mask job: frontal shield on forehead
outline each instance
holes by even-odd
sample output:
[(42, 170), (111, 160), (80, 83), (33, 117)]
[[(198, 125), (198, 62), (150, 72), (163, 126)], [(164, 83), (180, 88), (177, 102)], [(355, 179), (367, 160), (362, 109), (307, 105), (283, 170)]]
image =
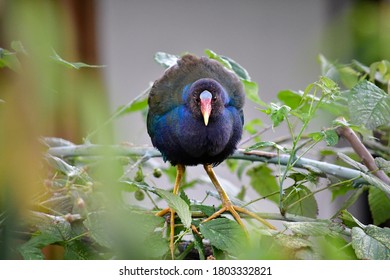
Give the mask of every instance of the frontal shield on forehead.
[(212, 108), (211, 101), (212, 103), (212, 95), (207, 89), (200, 94), (200, 100), (201, 112), (203, 116), (204, 122), (204, 123), (207, 127)]

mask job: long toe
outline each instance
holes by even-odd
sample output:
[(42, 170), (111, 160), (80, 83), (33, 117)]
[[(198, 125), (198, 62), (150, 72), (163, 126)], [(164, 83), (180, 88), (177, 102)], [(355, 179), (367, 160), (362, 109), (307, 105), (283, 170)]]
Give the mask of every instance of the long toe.
[(276, 230), (276, 228), (271, 224), (267, 221), (256, 214), (244, 208), (238, 206), (232, 205), (233, 209), (237, 212), (247, 215), (255, 219), (260, 222), (266, 226), (271, 229)]
[(174, 241), (175, 223), (175, 212), (172, 208), (170, 211), (171, 212), (170, 219), (170, 251), (172, 260), (174, 259), (174, 255), (175, 247)]
[(204, 223), (216, 218), (225, 212), (230, 212), (237, 222), (242, 228), (247, 236), (248, 236), (248, 232), (245, 225), (236, 210), (234, 204), (233, 206), (230, 202), (228, 203), (224, 203), (225, 205), (219, 210), (204, 220), (202, 223)]
[(168, 213), (168, 211), (169, 213), (171, 209), (168, 207), (160, 211), (155, 214), (157, 216), (162, 217)]
[(175, 219), (175, 211), (172, 209), (168, 207), (156, 213), (155, 215), (161, 217), (165, 216), (166, 214), (170, 213), (169, 218), (170, 236), (170, 241), (169, 246), (170, 250), (171, 258), (174, 259), (174, 255), (175, 247), (174, 241)]

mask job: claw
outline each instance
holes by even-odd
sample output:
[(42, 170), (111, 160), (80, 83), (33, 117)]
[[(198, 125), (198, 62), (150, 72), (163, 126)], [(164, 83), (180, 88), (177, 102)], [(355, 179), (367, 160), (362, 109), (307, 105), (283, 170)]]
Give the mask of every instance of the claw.
[(242, 220), (238, 213), (242, 213), (248, 215), (262, 223), (271, 229), (276, 229), (274, 226), (254, 213), (249, 211), (246, 209), (232, 204), (228, 196), (220, 184), (213, 170), (211, 165), (205, 164), (204, 167), (207, 173), (215, 187), (221, 199), (222, 203), (222, 208), (206, 219), (203, 222), (209, 221), (219, 216), (223, 213), (227, 211), (231, 213), (237, 222), (244, 230), (248, 237), (248, 232), (245, 225)]

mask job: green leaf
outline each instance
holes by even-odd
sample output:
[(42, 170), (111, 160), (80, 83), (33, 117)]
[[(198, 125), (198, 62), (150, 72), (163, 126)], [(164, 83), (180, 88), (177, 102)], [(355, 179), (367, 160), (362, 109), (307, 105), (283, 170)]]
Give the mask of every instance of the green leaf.
[(222, 56), (221, 54), (221, 58), (229, 63), (231, 68), (237, 75), (239, 77), (244, 80), (252, 81), (251, 80), (251, 76), (250, 78), (249, 74), (246, 69), (242, 67), (242, 66), (232, 59), (226, 56)]
[(390, 228), (386, 227), (383, 228), (375, 226), (376, 225), (367, 225), (364, 229), (364, 230), (366, 233), (368, 235), (374, 238), (380, 242), (388, 249), (390, 249)]
[(209, 49), (207, 49), (203, 52), (210, 58), (216, 60), (226, 67), (228, 69), (233, 71), (237, 76), (243, 80), (245, 80), (250, 81), (251, 79), (246, 69), (242, 67), (242, 66), (232, 59), (226, 56), (220, 55)]
[[(243, 201), (245, 198), (247, 192), (247, 188), (244, 184), (244, 187), (243, 185), (240, 191), (236, 196), (237, 199)], [(242, 179), (240, 178), (239, 178), (240, 180)]]
[(273, 127), (276, 127), (288, 117), (288, 113), (289, 113), (291, 109), (288, 106), (284, 105), (279, 107), (274, 104), (271, 104), (272, 109), (271, 110), (271, 119), (273, 123)]
[(69, 222), (63, 219), (57, 219), (52, 216), (37, 212), (38, 215), (31, 216), (31, 222), (34, 227), (38, 228), (38, 235), (34, 235), (30, 240), (23, 244), (19, 247), (19, 251), (22, 255), (24, 259), (43, 259), (44, 257), (41, 251), (41, 249), (51, 244), (61, 242), (65, 242), (71, 238), (73, 234), (71, 226)]
[(185, 201), (188, 206), (192, 205), (191, 204), (191, 202), (189, 198), (185, 192), (183, 190), (180, 194), (180, 198), (184, 201)]
[(287, 152), (287, 149), (284, 147), (274, 142), (270, 141), (261, 141), (249, 147), (245, 150), (246, 152), (254, 150), (256, 150), (268, 147), (272, 147), (283, 152)]
[(288, 178), (292, 179), (293, 180), (297, 183), (298, 182), (304, 181), (308, 180), (308, 174), (302, 172), (298, 172), (298, 171), (296, 172), (289, 172), (288, 174)]
[(213, 51), (209, 49), (207, 49), (203, 52), (211, 59), (213, 59), (219, 62), (226, 68), (233, 71), (233, 69), (231, 65), (228, 60), (227, 60)]
[(381, 81), (384, 84), (388, 81), (390, 80), (390, 62), (386, 60), (382, 60), (382, 61), (375, 62), (370, 65), (370, 81), (372, 82), (375, 80)]
[(118, 183), (118, 187), (122, 188), (120, 189), (126, 192), (135, 192), (143, 188), (139, 187), (135, 182), (128, 180), (122, 180)]
[(280, 106), (274, 103), (270, 103), (270, 104), (267, 109), (263, 110), (260, 110), (269, 115), (270, 115), (271, 120), (273, 123), (273, 127), (277, 127), (280, 123), (284, 121), (285, 117), (286, 119), (288, 115), (291, 110), (291, 108), (285, 105)]
[(107, 248), (111, 248), (113, 244), (110, 236), (109, 235), (109, 231), (106, 226), (106, 218), (102, 213), (98, 212), (93, 212), (89, 213), (86, 219), (83, 223), (88, 230), (91, 237), (95, 241), (102, 246)]
[(213, 206), (203, 205), (191, 205), (191, 209), (194, 211), (200, 211), (207, 216), (209, 216), (213, 215), (216, 211), (216, 210)]
[(374, 224), (378, 225), (383, 223), (390, 219), (390, 200), (389, 198), (384, 192), (377, 188), (371, 186), (369, 188), (368, 201), (371, 213), (373, 218)]
[[(362, 63), (356, 60), (352, 60), (353, 65), (357, 68), (358, 71), (364, 73), (368, 75), (370, 74), (370, 68)], [(382, 83), (384, 83), (386, 82), (382, 80), (381, 81), (379, 76), (376, 76), (375, 79)]]
[(289, 249), (295, 250), (299, 250), (305, 248), (312, 247), (313, 244), (308, 240), (299, 236), (293, 235), (281, 234), (279, 234), (275, 236), (276, 241), (280, 244)]
[(179, 56), (174, 55), (163, 52), (156, 52), (154, 56), (154, 60), (159, 64), (163, 66), (164, 68), (168, 68), (176, 64), (178, 59), (179, 59)]
[(314, 222), (284, 222), (283, 224), (289, 229), (293, 232), (297, 234), (311, 236), (318, 236), (333, 235), (342, 231), (343, 230), (342, 226), (337, 224), (326, 221), (318, 221)]
[(116, 254), (116, 258), (121, 259), (135, 259), (133, 258), (142, 259), (161, 258), (163, 254), (165, 254), (169, 248), (166, 239), (162, 233), (162, 229), (164, 226), (165, 219), (154, 215), (148, 211), (142, 211), (137, 207), (133, 207), (129, 209), (125, 209), (125, 207), (117, 207), (115, 212), (104, 213), (101, 220), (105, 229), (106, 233), (103, 232), (103, 241), (107, 235), (112, 245), (111, 250)]
[(144, 98), (140, 100), (135, 100), (126, 105), (120, 106), (117, 108), (113, 115), (117, 118), (134, 112), (139, 111), (146, 109), (148, 105), (148, 100), (146, 96), (145, 98)]
[(21, 68), (21, 64), (16, 55), (16, 53), (13, 53), (1, 48), (0, 49), (0, 68), (2, 68), (6, 67), (16, 72), (19, 72)]
[[(340, 127), (338, 126), (345, 127), (349, 127), (355, 130), (355, 131), (359, 129), (359, 127), (355, 125), (352, 124), (343, 118), (338, 118), (340, 119), (336, 119), (332, 121), (333, 128), (334, 127)], [(364, 130), (367, 132), (368, 134), (368, 130)]]
[(219, 62), (226, 68), (234, 72), (240, 79), (243, 84), (246, 95), (248, 99), (257, 104), (264, 106), (267, 104), (263, 102), (258, 95), (258, 84), (252, 81), (247, 71), (239, 64), (232, 59), (228, 57), (220, 55), (209, 49), (207, 49), (203, 52), (210, 58), (215, 60)]
[(145, 181), (139, 182), (133, 181), (129, 179), (125, 179), (120, 181), (124, 190), (131, 192), (135, 191), (138, 189), (153, 193), (158, 194), (156, 189), (155, 188), (148, 185)]
[(335, 187), (333, 187), (330, 189), (332, 193), (332, 201), (334, 201), (337, 197), (346, 195), (346, 193), (353, 190), (355, 191), (356, 189), (353, 185), (353, 183), (349, 181), (343, 182), (341, 184), (341, 182)]
[(327, 144), (327, 146), (333, 146), (337, 144), (339, 139), (338, 135), (335, 130), (324, 130), (320, 132), (314, 132), (307, 135), (315, 141), (318, 142), (324, 139)]
[(322, 89), (322, 94), (325, 95), (331, 95), (338, 94), (339, 92), (339, 88), (336, 82), (335, 82), (331, 79), (325, 76), (321, 76), (318, 82), (317, 82), (314, 84)]
[(162, 237), (160, 232), (154, 232), (150, 234), (149, 233), (146, 239), (144, 244), (143, 249), (147, 248), (147, 252), (146, 252), (148, 259), (160, 259), (166, 254), (168, 246), (166, 238)]
[(323, 55), (319, 55), (319, 59), (321, 66), (321, 71), (322, 75), (334, 81), (341, 81), (346, 87), (350, 88), (354, 86), (358, 81), (359, 77), (359, 72), (352, 68), (352, 67), (336, 63), (335, 62), (331, 62), (324, 57)]
[(379, 169), (383, 170), (386, 173), (390, 173), (390, 161), (388, 161), (380, 157), (376, 157), (375, 160), (375, 162)]
[(279, 203), (279, 186), (275, 177), (272, 170), (265, 164), (260, 164), (248, 170), (247, 174), (250, 178), (250, 183), (253, 188), (257, 193), (263, 197), (267, 197), (271, 201), (277, 204)]
[(241, 80), (243, 84), (246, 95), (247, 98), (251, 101), (257, 104), (264, 106), (266, 106), (266, 103), (260, 99), (259, 95), (258, 94), (258, 84), (252, 81), (245, 80), (241, 79)]
[(320, 132), (315, 132), (308, 134), (308, 137), (312, 138), (313, 140), (317, 142), (321, 141), (324, 137), (324, 133), (323, 135), (322, 131)]
[(289, 90), (281, 90), (277, 95), (278, 99), (288, 106), (292, 109), (296, 109), (300, 106), (302, 105), (302, 94), (295, 91)]
[[(156, 233), (156, 228), (162, 228), (165, 221), (165, 219), (146, 212), (126, 211), (122, 213), (127, 217), (118, 217), (117, 223), (118, 221), (120, 229), (124, 227), (120, 224), (125, 222), (127, 227), (126, 229), (131, 232), (130, 234), (138, 244), (143, 244), (144, 242), (149, 243), (149, 237), (155, 233)], [(156, 242), (159, 243), (158, 239)]]
[(74, 240), (74, 241), (66, 243), (64, 246), (64, 257), (62, 257), (66, 260), (92, 260), (99, 259), (99, 253), (93, 250), (88, 242), (84, 242), (80, 240)]
[(238, 161), (233, 159), (226, 159), (224, 162), (228, 168), (231, 173), (233, 173), (237, 170), (238, 166)]
[(359, 79), (360, 73), (355, 70), (351, 67), (347, 66), (342, 66), (337, 70), (339, 70), (339, 74), (341, 82), (348, 88), (351, 88), (356, 85), (359, 81)]
[(345, 236), (339, 234), (337, 235), (327, 235), (322, 237), (318, 237), (314, 238), (315, 245), (313, 246), (314, 251), (318, 256), (314, 259), (329, 260), (356, 260), (357, 258), (351, 245), (349, 241), (345, 239)]
[(62, 241), (62, 238), (57, 235), (53, 235), (48, 233), (42, 233), (40, 234), (32, 237), (30, 240), (23, 244), (19, 247), (19, 251), (24, 259), (27, 260), (43, 260), (44, 258), (44, 254), (43, 256), (41, 249), (49, 245), (57, 242)]
[(335, 130), (327, 130), (323, 131), (325, 138), (324, 136), (325, 142), (326, 142), (328, 146), (335, 146), (338, 142), (339, 141), (339, 137)]
[(201, 233), (205, 238), (209, 240), (211, 245), (219, 249), (227, 252), (234, 255), (241, 253), (244, 244), (245, 236), (243, 231), (239, 225), (234, 221), (224, 218), (220, 218), (209, 221), (205, 223), (201, 223), (199, 228)]
[(342, 223), (346, 226), (350, 228), (357, 227), (358, 227), (360, 222), (358, 223), (357, 219), (353, 217), (353, 215), (346, 210), (341, 210), (340, 213), (339, 217), (342, 221)]
[(351, 120), (354, 124), (359, 125), (365, 125), (365, 127), (372, 130), (382, 125), (388, 125), (390, 118), (390, 96), (383, 91), (374, 84), (365, 80), (364, 80), (351, 89), (348, 100), (349, 105), (349, 109)]
[(85, 175), (86, 175), (83, 169), (73, 166), (69, 164), (60, 158), (52, 156), (48, 154), (47, 153), (46, 158), (46, 159), (49, 163), (52, 166), (57, 170), (63, 173), (69, 177), (79, 177)]
[(203, 244), (202, 239), (198, 234), (193, 233), (194, 245), (195, 248), (198, 252), (200, 261), (201, 260), (205, 260), (205, 252)]
[(390, 260), (390, 228), (381, 228), (370, 225), (363, 229), (356, 227), (352, 228), (352, 245), (358, 258), (362, 259), (381, 260)]
[(318, 206), (316, 201), (310, 190), (306, 186), (302, 185), (292, 186), (286, 189), (283, 198), (283, 210), (288, 213), (295, 215), (304, 216), (314, 218), (316, 218), (318, 213)]
[(68, 68), (76, 69), (85, 68), (97, 68), (106, 67), (103, 65), (91, 65), (81, 62), (69, 62), (60, 57), (53, 49), (53, 54), (51, 57), (54, 61)]
[(298, 234), (312, 236), (322, 236), (327, 235), (331, 233), (331, 231), (329, 228), (329, 224), (324, 222), (284, 222), (283, 224), (289, 229), (295, 233)]
[(390, 186), (386, 184), (381, 180), (375, 176), (371, 174), (360, 173), (364, 180), (365, 180), (371, 185), (375, 187), (376, 187), (382, 191), (390, 198)]
[(191, 225), (191, 212), (190, 212), (188, 204), (182, 199), (179, 196), (165, 190), (159, 189), (156, 188), (157, 193), (167, 202), (170, 208), (174, 209), (179, 216), (185, 228), (189, 228)]
[(48, 234), (52, 236), (58, 240), (65, 241), (66, 241), (72, 238), (73, 236), (71, 225), (68, 221), (64, 220), (53, 220), (49, 223), (43, 223), (37, 226), (42, 233), (43, 234)]
[(248, 122), (244, 125), (244, 128), (248, 133), (253, 135), (254, 134), (258, 132), (260, 126), (261, 128), (263, 124), (262, 120), (258, 119), (254, 119)]
[[(171, 183), (174, 183), (176, 178), (177, 172), (176, 167), (171, 165), (167, 166), (169, 167), (162, 168), (163, 173), (166, 175)], [(185, 181), (185, 178), (183, 178), (183, 181)]]
[(329, 61), (324, 55), (320, 54), (318, 57), (319, 63), (320, 61), (321, 70), (321, 74), (333, 80), (337, 80), (338, 76), (338, 71), (336, 66), (335, 63)]

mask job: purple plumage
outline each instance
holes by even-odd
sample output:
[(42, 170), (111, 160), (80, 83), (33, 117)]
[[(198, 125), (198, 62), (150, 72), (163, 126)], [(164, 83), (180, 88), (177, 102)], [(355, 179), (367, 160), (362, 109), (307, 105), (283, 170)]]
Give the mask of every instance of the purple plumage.
[(149, 110), (147, 118), (147, 128), (153, 144), (162, 154), (164, 159), (169, 161), (173, 165), (181, 164), (186, 165), (209, 164), (216, 165), (220, 163), (233, 153), (242, 135), (243, 118), (244, 92), (240, 79), (232, 72), (224, 68), (219, 62), (203, 57), (199, 58), (193, 55), (185, 55), (174, 65), (166, 70), (163, 76), (153, 84), (149, 97)]

